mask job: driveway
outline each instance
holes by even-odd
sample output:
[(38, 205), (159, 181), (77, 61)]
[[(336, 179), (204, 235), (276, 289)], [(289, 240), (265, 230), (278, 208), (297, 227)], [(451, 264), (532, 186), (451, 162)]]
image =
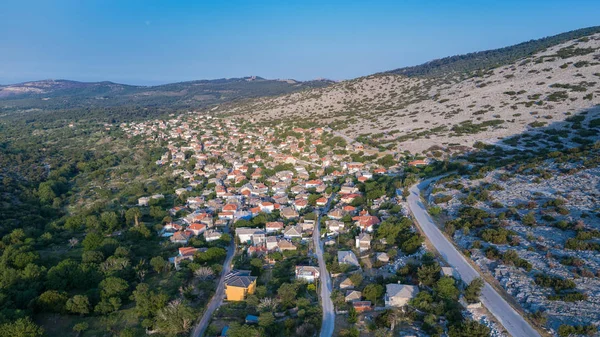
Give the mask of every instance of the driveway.
[(222, 304), (224, 297), (224, 281), (225, 277), (231, 270), (231, 265), (235, 250), (234, 247), (234, 241), (233, 238), (228, 248), (227, 255), (223, 265), (223, 269), (222, 271), (217, 289), (215, 293), (211, 299), (203, 315), (198, 324), (192, 332), (191, 337), (198, 337), (203, 336), (207, 328), (211, 318), (216, 309)]
[[(469, 264), (465, 258), (443, 234), (430, 217), (420, 197), (420, 191), (428, 186), (429, 183), (438, 178), (434, 178), (422, 182), (411, 187), (408, 199), (408, 205), (418, 224), (431, 243), (434, 245), (441, 255), (451, 266), (455, 268), (464, 282), (470, 282), (475, 278), (482, 276)], [(483, 288), (480, 298), (482, 303), (496, 318), (513, 337), (539, 337), (540, 335), (528, 322), (499, 295), (497, 291), (486, 282)]]

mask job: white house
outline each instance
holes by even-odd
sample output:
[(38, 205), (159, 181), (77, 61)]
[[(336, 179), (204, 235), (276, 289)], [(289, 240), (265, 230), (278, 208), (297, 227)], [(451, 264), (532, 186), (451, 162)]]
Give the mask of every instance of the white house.
[(401, 307), (405, 305), (420, 292), (417, 286), (408, 285), (402, 284), (393, 283), (386, 285), (386, 292), (384, 298), (386, 307)]

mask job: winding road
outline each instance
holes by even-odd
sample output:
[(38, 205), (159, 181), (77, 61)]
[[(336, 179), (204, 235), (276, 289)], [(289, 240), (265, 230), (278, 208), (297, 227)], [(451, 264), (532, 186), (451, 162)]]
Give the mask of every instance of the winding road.
[(224, 281), (225, 277), (231, 270), (232, 260), (235, 252), (234, 239), (232, 238), (231, 242), (228, 248), (227, 255), (223, 265), (223, 267), (217, 288), (206, 309), (202, 317), (197, 325), (192, 332), (191, 337), (199, 337), (203, 336), (207, 328), (211, 318), (215, 310), (222, 304), (224, 297)]
[[(323, 212), (319, 212), (318, 218), (313, 231), (313, 240), (319, 266), (320, 278), (320, 294), (323, 316), (320, 337), (331, 337), (333, 334), (335, 322), (335, 316), (333, 303), (331, 299), (332, 286), (332, 282), (323, 257), (323, 243), (320, 237), (321, 218)], [(335, 195), (333, 192), (324, 208), (325, 212), (329, 210), (331, 202)]]
[[(463, 281), (470, 282), (474, 279), (481, 276), (478, 271), (473, 268), (451, 242), (445, 237), (441, 231), (434, 223), (420, 197), (420, 191), (428, 186), (428, 184), (438, 178), (431, 178), (411, 187), (408, 199), (408, 204), (410, 209), (422, 231), (436, 248), (444, 259), (458, 272)], [(513, 337), (539, 337), (540, 335), (504, 298), (499, 295), (497, 291), (486, 282), (482, 290), (480, 298), (482, 303)]]

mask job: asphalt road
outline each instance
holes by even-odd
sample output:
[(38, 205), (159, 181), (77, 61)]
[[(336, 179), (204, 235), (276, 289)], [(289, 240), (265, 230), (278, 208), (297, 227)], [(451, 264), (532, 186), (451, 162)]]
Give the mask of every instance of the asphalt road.
[[(481, 275), (469, 264), (465, 258), (443, 234), (434, 223), (428, 213), (420, 197), (420, 190), (426, 187), (435, 178), (424, 181), (417, 185), (411, 186), (409, 198), (407, 198), (409, 207), (417, 222), (424, 233), (430, 241), (436, 248), (444, 259), (453, 267), (454, 267), (463, 280), (468, 283)], [(537, 337), (541, 335), (515, 310), (499, 295), (497, 291), (486, 282), (483, 289), (480, 298), (482, 303), (496, 318), (513, 337)]]
[[(321, 216), (322, 212), (319, 212), (318, 221), (317, 219), (313, 233), (313, 238), (315, 250), (318, 259), (320, 275), (320, 293), (323, 316), (320, 337), (331, 337), (333, 334), (335, 322), (335, 316), (333, 303), (331, 299), (332, 286), (332, 282), (323, 257), (323, 243), (320, 238)], [(326, 212), (330, 208), (330, 204), (335, 194), (332, 194), (325, 208)]]
[(233, 238), (228, 248), (227, 255), (223, 265), (223, 269), (222, 271), (217, 289), (215, 293), (211, 299), (202, 317), (197, 325), (192, 332), (191, 337), (199, 337), (203, 336), (207, 328), (211, 318), (215, 310), (222, 304), (224, 297), (224, 279), (226, 275), (230, 272), (233, 258), (235, 250), (234, 247), (234, 241)]

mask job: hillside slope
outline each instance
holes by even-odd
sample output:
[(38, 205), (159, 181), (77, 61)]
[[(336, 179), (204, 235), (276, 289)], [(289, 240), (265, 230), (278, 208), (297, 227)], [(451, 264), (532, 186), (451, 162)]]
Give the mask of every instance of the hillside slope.
[(28, 109), (32, 108), (51, 109), (109, 107), (129, 105), (176, 108), (186, 107), (195, 108), (208, 106), (243, 99), (286, 94), (310, 88), (317, 88), (327, 86), (333, 82), (326, 80), (321, 80), (302, 82), (291, 80), (270, 80), (254, 76), (241, 78), (193, 81), (154, 86), (136, 86), (107, 82), (80, 82), (64, 80), (44, 80), (10, 85), (0, 86), (0, 108), (7, 109)]
[(296, 121), (311, 122), (329, 126), (349, 136), (358, 137), (372, 145), (402, 151), (423, 152), (435, 145), (443, 146), (462, 145), (472, 146), (475, 141), (495, 142), (499, 139), (516, 134), (528, 129), (563, 120), (571, 114), (593, 107), (600, 103), (600, 32), (589, 36), (567, 41), (530, 56), (494, 69), (473, 72), (465, 79), (409, 77), (390, 73), (374, 75), (338, 83), (328, 87), (300, 92), (273, 98), (260, 99), (220, 108), (220, 112), (227, 115), (251, 115), (257, 121)]

